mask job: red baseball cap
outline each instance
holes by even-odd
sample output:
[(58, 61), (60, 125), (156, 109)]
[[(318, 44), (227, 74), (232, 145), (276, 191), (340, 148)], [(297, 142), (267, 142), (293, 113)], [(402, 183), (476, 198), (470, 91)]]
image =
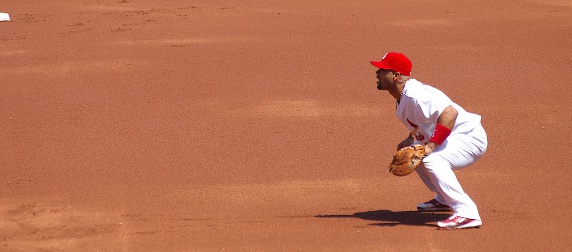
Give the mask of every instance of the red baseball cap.
[(395, 71), (402, 74), (406, 76), (410, 76), (412, 67), (412, 63), (404, 54), (396, 52), (387, 52), (383, 57), (381, 61), (371, 61), (371, 64), (376, 67), (383, 69), (387, 69)]

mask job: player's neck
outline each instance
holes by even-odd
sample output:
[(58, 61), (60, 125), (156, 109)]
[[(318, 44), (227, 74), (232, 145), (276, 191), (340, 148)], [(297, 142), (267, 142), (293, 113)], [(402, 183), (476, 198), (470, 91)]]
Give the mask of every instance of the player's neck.
[(400, 101), (404, 89), (405, 83), (398, 83), (395, 87), (394, 89), (388, 90), (391, 95), (397, 100), (395, 101)]
[(409, 79), (409, 77), (404, 76), (400, 76), (400, 78), (396, 80), (394, 88), (388, 90), (391, 95), (399, 102), (403, 93), (404, 88), (406, 83)]

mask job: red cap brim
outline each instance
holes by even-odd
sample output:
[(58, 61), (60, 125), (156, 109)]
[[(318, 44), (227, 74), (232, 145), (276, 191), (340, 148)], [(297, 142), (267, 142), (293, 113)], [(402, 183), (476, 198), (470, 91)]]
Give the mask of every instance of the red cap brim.
[(370, 61), (372, 65), (378, 68), (385, 69), (390, 69), (391, 71), (391, 67), (389, 67), (380, 61)]

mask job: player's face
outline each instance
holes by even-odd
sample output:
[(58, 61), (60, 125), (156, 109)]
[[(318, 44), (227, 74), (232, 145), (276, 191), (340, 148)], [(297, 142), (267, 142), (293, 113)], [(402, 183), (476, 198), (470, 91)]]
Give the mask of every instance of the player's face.
[(382, 69), (378, 69), (376, 72), (378, 81), (377, 86), (378, 90), (387, 90), (393, 85), (394, 75), (393, 71), (392, 70)]

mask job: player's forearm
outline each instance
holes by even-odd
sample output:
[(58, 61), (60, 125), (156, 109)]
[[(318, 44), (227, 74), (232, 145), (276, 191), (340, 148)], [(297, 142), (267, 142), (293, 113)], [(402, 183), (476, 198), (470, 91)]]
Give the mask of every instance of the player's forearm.
[(442, 144), (449, 135), (455, 124), (458, 113), (458, 111), (451, 106), (448, 106), (440, 115), (437, 121), (437, 125), (435, 129), (435, 132), (428, 143), (426, 144), (425, 149), (426, 155), (431, 154), (437, 147), (437, 146)]

